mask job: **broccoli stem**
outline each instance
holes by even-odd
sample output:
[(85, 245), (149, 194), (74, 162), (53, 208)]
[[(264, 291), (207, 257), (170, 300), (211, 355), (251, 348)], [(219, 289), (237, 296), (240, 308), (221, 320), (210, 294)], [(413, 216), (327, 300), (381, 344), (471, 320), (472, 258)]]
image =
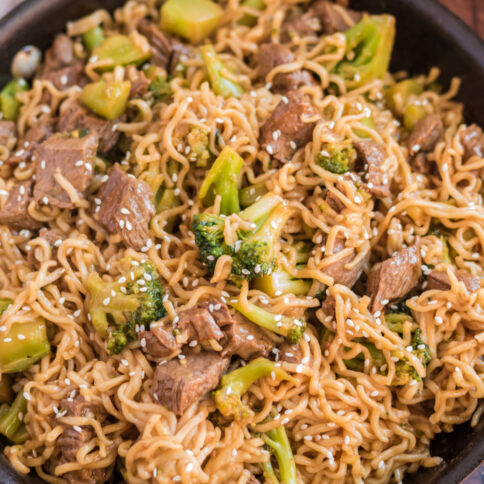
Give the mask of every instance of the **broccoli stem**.
[(9, 439), (14, 440), (17, 432), (21, 428), (24, 416), (27, 410), (27, 401), (24, 396), (22, 389), (18, 394), (10, 407), (6, 406), (2, 407), (2, 410), (0, 418), (0, 433)]
[(242, 402), (241, 398), (248, 388), (259, 379), (273, 374), (277, 378), (281, 380), (287, 380), (292, 382), (296, 382), (296, 380), (273, 362), (263, 357), (259, 357), (251, 361), (245, 366), (237, 369), (223, 376), (221, 380), (221, 386), (214, 394), (214, 398), (217, 409), (226, 417), (232, 417), (237, 420), (250, 418), (254, 414), (250, 407)]
[(276, 476), (274, 469), (270, 460), (267, 461), (261, 464), (261, 467), (263, 474), (265, 484), (279, 484), (279, 481)]
[(247, 303), (251, 310), (246, 310), (244, 306), (237, 299), (229, 301), (229, 304), (251, 321), (261, 327), (267, 329), (283, 336), (291, 343), (297, 343), (301, 337), (305, 330), (306, 324), (305, 320), (300, 320), (296, 318), (292, 318), (282, 315), (269, 312), (257, 306), (249, 301)]
[(298, 296), (307, 294), (311, 287), (311, 282), (307, 280), (299, 279), (292, 277), (288, 272), (281, 268), (279, 268), (274, 270), (271, 274), (258, 278), (254, 279), (254, 288), (258, 289), (273, 297), (283, 294), (292, 294)]
[(227, 146), (222, 151), (208, 172), (200, 188), (199, 197), (207, 207), (213, 204), (216, 195), (221, 196), (220, 212), (224, 215), (229, 215), (240, 211), (238, 191), (238, 177), (244, 161), (231, 147)]
[(279, 196), (272, 192), (269, 192), (252, 205), (243, 210), (239, 213), (239, 217), (244, 220), (254, 223), (259, 228), (263, 223), (268, 218), (271, 213), (278, 205), (282, 203), (282, 200)]
[(297, 475), (295, 461), (287, 434), (283, 425), (280, 426), (268, 431), (262, 435), (262, 439), (270, 448), (278, 463), (280, 475), (281, 484), (297, 484)]
[(223, 73), (227, 69), (221, 61), (212, 45), (208, 44), (200, 47), (200, 50), (212, 89), (216, 95), (220, 95), (225, 98), (236, 97), (241, 97), (244, 91), (238, 83), (224, 76)]
[(258, 184), (246, 186), (239, 191), (240, 204), (245, 208), (255, 203), (263, 196), (268, 192), (268, 190), (265, 183), (258, 183)]

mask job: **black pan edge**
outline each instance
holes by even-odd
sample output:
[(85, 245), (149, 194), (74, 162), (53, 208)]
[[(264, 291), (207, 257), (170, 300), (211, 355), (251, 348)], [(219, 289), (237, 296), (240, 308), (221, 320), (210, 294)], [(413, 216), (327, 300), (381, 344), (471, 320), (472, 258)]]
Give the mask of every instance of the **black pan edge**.
[[(434, 0), (351, 0), (352, 7), (377, 13), (389, 12), (397, 17), (397, 36), (392, 64), (392, 71), (404, 69), (411, 73), (428, 72), (431, 66), (440, 66), (443, 85), (448, 86), (454, 75), (463, 79), (458, 100), (465, 104), (465, 120), (484, 125), (484, 42), (459, 19)], [(46, 49), (55, 33), (64, 30), (66, 22), (84, 15), (97, 8), (114, 9), (126, 0), (27, 0), (0, 21), (0, 86), (9, 76), (9, 65), (14, 53), (25, 44), (32, 44)], [(406, 476), (405, 484), (458, 484), (484, 460), (484, 420), (473, 430), (466, 424), (457, 426), (452, 434), (439, 434), (431, 444), (431, 453), (444, 458), (444, 464), (434, 469), (421, 469), (415, 474)], [(41, 483), (42, 481), (32, 475), (22, 476), (16, 474), (2, 454), (0, 458), (0, 481), (7, 484)]]

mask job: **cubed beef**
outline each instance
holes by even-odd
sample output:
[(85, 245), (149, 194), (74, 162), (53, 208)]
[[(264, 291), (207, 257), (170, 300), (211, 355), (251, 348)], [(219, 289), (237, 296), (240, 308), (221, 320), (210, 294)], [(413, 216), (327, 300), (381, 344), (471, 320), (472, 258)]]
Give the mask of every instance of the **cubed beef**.
[(331, 316), (332, 317), (336, 316), (335, 315), (335, 306), (336, 302), (334, 297), (332, 296), (327, 296), (325, 300), (321, 303), (321, 309), (326, 316), (327, 317)]
[[(276, 67), (282, 65), (292, 63), (296, 61), (295, 55), (285, 46), (281, 44), (267, 43), (260, 45), (258, 53), (258, 62), (261, 80), (265, 82), (268, 74)], [(307, 85), (311, 85), (313, 81), (311, 74), (307, 71), (300, 69), (290, 73), (279, 73), (271, 81), (273, 91), (279, 93), (286, 93), (293, 90), (297, 90), (300, 86)]]
[(176, 355), (181, 346), (177, 341), (173, 333), (173, 328), (165, 328), (158, 326), (152, 326), (149, 331), (140, 331), (139, 336), (140, 341), (144, 341), (144, 345), (142, 342), (142, 349), (151, 359), (170, 358)]
[[(66, 238), (65, 234), (60, 231), (56, 229), (52, 229), (42, 228), (39, 232), (39, 237), (47, 241), (52, 250), (52, 257), (55, 259), (57, 256), (57, 248), (62, 242)], [(37, 259), (35, 255), (36, 250), (37, 246), (33, 246), (28, 249), (27, 254), (27, 260), (30, 266), (37, 270), (40, 268), (40, 263)]]
[(143, 71), (139, 70), (133, 65), (128, 65), (125, 70), (125, 78), (131, 82), (131, 87), (129, 97), (134, 98), (143, 97), (146, 93), (150, 84), (149, 79), (145, 75)]
[(344, 32), (356, 23), (360, 21), (363, 15), (362, 13), (336, 6), (331, 2), (323, 0), (318, 0), (310, 7), (306, 13), (290, 18), (283, 23), (281, 30), (281, 42), (289, 42), (294, 36), (301, 37), (312, 35), (318, 35), (322, 33), (328, 35), (338, 32)]
[(310, 10), (314, 16), (318, 19), (321, 25), (323, 34), (329, 35), (338, 32), (344, 32), (361, 20), (363, 16), (363, 12), (343, 8), (325, 0), (317, 0), (312, 6)]
[(262, 148), (275, 158), (281, 161), (289, 161), (297, 149), (309, 143), (312, 139), (312, 134), (316, 124), (315, 118), (317, 114), (312, 104), (305, 98), (303, 94), (297, 91), (293, 91), (281, 100), (269, 117), (261, 127), (259, 141)]
[(299, 343), (295, 344), (291, 344), (285, 341), (279, 348), (279, 359), (286, 362), (296, 364), (300, 364), (303, 358), (303, 354)]
[(221, 377), (228, 367), (230, 358), (225, 358), (214, 352), (202, 352), (200, 353), (188, 353), (183, 359), (177, 358), (170, 360), (163, 364), (159, 364), (155, 371), (151, 392), (154, 399), (179, 416), (183, 414), (190, 405), (203, 397), (209, 392), (217, 387)]
[(83, 195), (93, 177), (98, 141), (97, 137), (92, 133), (81, 138), (71, 138), (58, 134), (53, 136), (38, 146), (35, 152), (36, 163), (36, 182), (34, 188), (34, 198), (37, 203), (47, 203), (58, 208), (71, 208), (75, 206), (68, 192), (58, 179), (60, 174), (76, 191), (75, 196)]
[(355, 141), (354, 146), (357, 152), (356, 169), (359, 173), (365, 183), (365, 186), (368, 191), (378, 197), (386, 197), (390, 195), (390, 178), (384, 168), (384, 164), (386, 157), (385, 148), (378, 143), (372, 140)]
[[(447, 271), (432, 270), (427, 277), (427, 289), (436, 289), (446, 291), (451, 289), (451, 282)], [(463, 270), (456, 270), (454, 274), (458, 281), (463, 282), (464, 285), (469, 292), (474, 292), (480, 288), (480, 279)]]
[(155, 65), (164, 69), (168, 69), (169, 64), (173, 53), (173, 50), (170, 38), (157, 27), (155, 23), (145, 18), (143, 18), (138, 24), (137, 28), (141, 35), (147, 38), (151, 48), (151, 56), (150, 61)]
[(33, 125), (32, 127), (27, 130), (23, 139), (19, 140), (16, 151), (8, 158), (8, 163), (14, 165), (24, 162), (30, 161), (33, 153), (37, 146), (51, 136), (56, 132), (57, 119), (48, 117), (47, 115), (42, 115)]
[(70, 100), (62, 104), (60, 114), (60, 118), (56, 129), (61, 132), (70, 132), (76, 130), (86, 130), (91, 134), (95, 134), (99, 140), (99, 144), (98, 149), (100, 153), (105, 153), (114, 147), (118, 142), (120, 134), (116, 129), (116, 123), (120, 120), (110, 121), (101, 118), (89, 112), (85, 107), (80, 104), (79, 100)]
[[(75, 430), (71, 424), (62, 424), (64, 430), (57, 440), (57, 445), (66, 461), (72, 461), (76, 460), (76, 454), (80, 447), (93, 438), (95, 434), (92, 426), (80, 426), (81, 431)], [(65, 416), (72, 417), (84, 417), (93, 418), (101, 424), (105, 421), (107, 414), (103, 406), (99, 403), (86, 401), (83, 396), (78, 395), (74, 398), (68, 398), (61, 401), (59, 412), (65, 412)]]
[(463, 159), (464, 162), (468, 160), (471, 156), (476, 156), (480, 158), (484, 158), (484, 134), (482, 130), (478, 125), (472, 124), (464, 129), (461, 134), (460, 140), (464, 148)]
[(423, 152), (419, 152), (411, 158), (410, 163), (413, 171), (426, 175), (428, 175), (432, 170), (432, 166), (427, 157), (427, 154)]
[[(80, 430), (69, 424), (62, 424), (63, 432), (57, 439), (57, 447), (60, 453), (59, 464), (77, 461), (76, 454), (80, 448), (95, 436), (95, 432), (91, 426), (79, 426)], [(60, 408), (60, 412), (66, 412), (64, 416), (71, 417), (88, 417), (93, 418), (101, 424), (105, 421), (107, 414), (104, 408), (101, 404), (94, 402), (87, 402), (80, 394), (73, 398), (68, 398), (61, 401)], [(97, 469), (91, 469), (87, 466), (81, 470), (67, 472), (62, 476), (71, 484), (78, 484), (82, 483), (91, 484), (99, 484), (106, 481), (112, 472), (112, 467)]]
[(7, 146), (12, 138), (16, 138), (16, 126), (14, 122), (5, 120), (0, 120), (0, 145)]
[(421, 274), (421, 267), (420, 240), (417, 239), (414, 244), (399, 251), (390, 258), (382, 262), (375, 265), (371, 270), (368, 276), (367, 287), (367, 294), (371, 297), (370, 310), (374, 312), (380, 311), (390, 301), (404, 297), (414, 288), (418, 285)]
[(142, 19), (138, 24), (138, 30), (142, 35), (146, 37), (151, 47), (152, 54), (150, 61), (155, 65), (167, 70), (170, 74), (176, 70), (178, 64), (186, 58), (193, 57), (193, 51), (187, 46), (181, 42), (169, 36), (160, 30), (156, 24), (146, 19)]
[[(360, 258), (356, 264), (352, 264), (357, 254), (354, 248), (351, 253), (344, 257), (340, 258), (336, 261), (322, 268), (323, 272), (333, 278), (335, 284), (341, 284), (351, 288), (360, 277), (366, 264), (368, 263), (369, 251), (365, 256)], [(342, 238), (336, 238), (334, 243), (332, 256), (337, 254), (345, 248), (345, 240)], [(326, 255), (329, 256), (329, 255), (326, 251)]]
[(224, 333), (221, 328), (232, 323), (232, 317), (226, 305), (218, 300), (209, 300), (198, 304), (194, 307), (185, 310), (180, 313), (177, 327), (181, 332), (186, 334), (188, 342), (196, 341), (198, 343), (205, 344), (211, 341), (219, 341), (224, 337)]
[(236, 311), (231, 324), (224, 328), (225, 337), (222, 343), (223, 348), (222, 355), (231, 355), (235, 354), (247, 361), (260, 356), (268, 356), (275, 345), (272, 340), (265, 334), (263, 330)]
[(109, 232), (119, 234), (127, 245), (138, 250), (146, 246), (149, 236), (149, 221), (155, 213), (152, 191), (148, 184), (126, 173), (120, 168), (119, 164), (115, 164), (110, 170), (108, 179), (101, 187), (98, 195), (102, 203), (96, 208), (99, 221), (104, 225)]
[(407, 145), (411, 153), (415, 153), (420, 151), (429, 152), (433, 150), (438, 142), (442, 137), (444, 133), (444, 126), (441, 117), (437, 115), (426, 115), (424, 118), (417, 122), (410, 135), (407, 141)]
[(24, 229), (33, 230), (38, 229), (42, 224), (30, 216), (28, 212), (28, 206), (32, 199), (32, 189), (33, 181), (29, 179), (25, 181), (16, 182), (9, 192), (9, 196), (5, 204), (0, 210), (0, 222), (18, 230)]
[(59, 34), (54, 41), (51, 48), (46, 52), (44, 61), (39, 71), (38, 78), (51, 81), (56, 88), (60, 90), (64, 90), (75, 85), (82, 86), (88, 82), (88, 78), (84, 73), (84, 66), (83, 62), (75, 57), (74, 52), (74, 46), (72, 40), (64, 34)]

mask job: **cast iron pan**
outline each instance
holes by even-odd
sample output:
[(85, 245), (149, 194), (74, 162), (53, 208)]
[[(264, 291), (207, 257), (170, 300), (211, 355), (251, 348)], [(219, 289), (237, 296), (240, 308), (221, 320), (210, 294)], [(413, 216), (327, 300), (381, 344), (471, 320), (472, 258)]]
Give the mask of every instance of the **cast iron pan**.
[[(412, 73), (427, 72), (431, 66), (439, 66), (443, 72), (441, 78), (446, 85), (453, 76), (459, 76), (463, 82), (459, 98), (465, 105), (465, 120), (484, 125), (484, 43), (460, 21), (433, 0), (352, 0), (352, 7), (377, 13), (387, 12), (397, 16), (397, 36), (392, 63), (392, 70), (405, 69)], [(8, 79), (10, 62), (16, 51), (26, 44), (34, 44), (44, 49), (52, 42), (54, 34), (64, 30), (66, 22), (86, 14), (97, 8), (112, 9), (122, 4), (125, 0), (28, 0), (0, 22), (0, 86)], [(419, 470), (417, 474), (407, 476), (405, 484), (457, 484), (484, 460), (484, 420), (473, 430), (466, 424), (457, 426), (452, 434), (439, 434), (431, 445), (432, 454), (444, 457), (444, 464), (436, 468)], [(42, 483), (36, 476), (20, 476), (11, 468), (2, 454), (0, 461), (0, 483), (7, 484)]]

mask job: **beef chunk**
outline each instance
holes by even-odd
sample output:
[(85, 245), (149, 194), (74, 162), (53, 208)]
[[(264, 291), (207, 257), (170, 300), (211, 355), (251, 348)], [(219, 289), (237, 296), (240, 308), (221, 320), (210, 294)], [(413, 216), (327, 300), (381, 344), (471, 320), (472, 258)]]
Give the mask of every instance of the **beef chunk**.
[(296, 364), (300, 364), (303, 358), (303, 354), (299, 343), (295, 344), (291, 344), (285, 341), (279, 348), (279, 359), (286, 362)]
[(360, 21), (363, 15), (362, 13), (340, 7), (336, 7), (333, 3), (323, 0), (318, 0), (309, 8), (307, 12), (289, 19), (283, 23), (281, 30), (281, 42), (289, 42), (294, 36), (301, 37), (312, 35), (318, 35), (322, 33), (329, 35), (338, 32), (344, 32), (349, 29), (352, 25)]
[(37, 146), (51, 136), (56, 132), (57, 119), (48, 117), (47, 115), (42, 115), (35, 123), (25, 134), (24, 138), (18, 142), (18, 150), (9, 157), (8, 162), (10, 164), (15, 165), (20, 163), (29, 161), (33, 153)]
[(12, 138), (16, 138), (16, 126), (14, 122), (5, 120), (0, 120), (0, 145), (6, 146)]
[[(341, 284), (351, 288), (360, 277), (367, 262), (369, 254), (361, 259), (358, 263), (350, 268), (346, 267), (354, 260), (357, 252), (353, 249), (352, 253), (338, 260), (323, 268), (324, 273), (332, 277), (334, 281), (334, 284)], [(345, 248), (344, 238), (336, 238), (333, 249), (333, 254), (337, 254)]]
[(339, 8), (329, 1), (319, 0), (314, 3), (310, 10), (314, 16), (318, 19), (321, 25), (323, 33), (329, 35), (338, 32), (344, 32), (362, 19), (363, 13), (340, 7)]
[(100, 187), (99, 196), (101, 200), (98, 212), (98, 219), (106, 228), (109, 232), (119, 234), (127, 245), (138, 250), (146, 246), (149, 234), (148, 225), (151, 218), (155, 213), (152, 190), (144, 181), (138, 180), (133, 176), (127, 174), (120, 168), (119, 164), (115, 164), (110, 170), (108, 180)]
[(444, 126), (441, 117), (437, 115), (427, 115), (416, 124), (409, 136), (407, 143), (409, 149), (412, 154), (420, 151), (429, 152), (433, 150), (438, 142), (444, 134)]
[[(68, 462), (76, 460), (76, 454), (80, 447), (93, 438), (95, 433), (91, 426), (81, 426), (81, 432), (74, 429), (72, 425), (62, 424), (64, 430), (57, 440), (57, 445), (61, 452), (64, 460)], [(62, 399), (60, 406), (60, 411), (66, 411), (65, 416), (72, 417), (88, 417), (93, 418), (102, 424), (107, 416), (105, 409), (101, 404), (93, 402), (86, 401), (83, 396), (78, 395), (74, 398)]]
[(37, 161), (36, 170), (36, 183), (34, 189), (34, 199), (39, 203), (46, 203), (47, 199), (49, 204), (61, 208), (71, 208), (75, 206), (68, 193), (55, 177), (60, 173), (79, 194), (83, 194), (93, 177), (98, 140), (93, 133), (80, 138), (70, 138), (58, 134), (51, 137), (36, 148), (35, 155)]
[(224, 328), (225, 337), (221, 344), (225, 347), (221, 355), (231, 355), (235, 354), (247, 361), (260, 356), (268, 356), (275, 345), (270, 338), (256, 325), (237, 312), (234, 317), (231, 324)]
[[(55, 259), (57, 256), (57, 248), (62, 242), (67, 237), (63, 233), (56, 229), (52, 229), (42, 228), (39, 232), (39, 237), (47, 241), (50, 246), (52, 250), (52, 257)], [(40, 268), (40, 263), (35, 254), (36, 250), (36, 247), (31, 247), (27, 253), (27, 260), (30, 266), (37, 270)]]
[(313, 118), (317, 114), (314, 108), (308, 100), (299, 91), (293, 91), (288, 94), (287, 98), (283, 98), (261, 128), (259, 140), (262, 148), (266, 150), (269, 154), (278, 160), (283, 161), (289, 161), (298, 148), (302, 147), (312, 140), (312, 134), (316, 123), (315, 121), (307, 122), (306, 118)]
[(429, 161), (428, 161), (426, 153), (418, 152), (410, 161), (411, 166), (414, 171), (426, 175), (432, 171), (432, 167)]
[(464, 129), (461, 134), (461, 142), (464, 148), (463, 159), (464, 162), (468, 160), (471, 156), (476, 156), (480, 158), (484, 158), (484, 134), (482, 130), (478, 125), (472, 124)]
[(142, 19), (139, 23), (137, 28), (140, 33), (147, 38), (151, 48), (152, 55), (150, 61), (155, 65), (167, 70), (170, 73), (174, 73), (178, 65), (184, 58), (193, 57), (193, 51), (187, 46), (181, 42), (169, 36), (163, 32), (152, 22), (147, 19)]
[(218, 386), (220, 378), (227, 369), (229, 364), (229, 358), (225, 358), (214, 352), (202, 352), (198, 354), (194, 353), (187, 354), (183, 359), (175, 358), (157, 366), (153, 379), (152, 394), (154, 400), (159, 402), (180, 417), (190, 405)]
[(44, 62), (41, 66), (38, 77), (52, 82), (55, 87), (60, 90), (64, 90), (74, 85), (82, 86), (88, 82), (88, 78), (84, 73), (84, 67), (83, 62), (75, 57), (74, 52), (74, 45), (71, 39), (64, 34), (59, 34), (54, 41), (51, 48), (46, 52)]
[(420, 240), (418, 238), (413, 245), (399, 251), (389, 259), (375, 265), (371, 270), (368, 276), (367, 287), (367, 293), (371, 297), (370, 310), (374, 312), (381, 310), (389, 301), (404, 297), (414, 288), (418, 285), (421, 272)]
[(335, 298), (332, 296), (327, 296), (325, 300), (323, 301), (321, 305), (321, 309), (326, 316), (327, 317), (332, 316), (330, 317), (334, 317), (335, 313)]
[(163, 328), (159, 326), (152, 326), (149, 331), (143, 331), (139, 333), (140, 341), (144, 339), (145, 343), (142, 347), (146, 354), (150, 357), (155, 359), (162, 358), (169, 358), (175, 356), (175, 355), (181, 347), (173, 334), (173, 328)]
[[(89, 426), (81, 426), (79, 431), (75, 429), (72, 425), (62, 424), (64, 430), (57, 440), (57, 446), (60, 452), (60, 457), (59, 464), (76, 461), (76, 455), (78, 450), (95, 436), (94, 430)], [(65, 415), (69, 417), (89, 417), (93, 418), (102, 424), (105, 420), (107, 416), (105, 409), (101, 404), (93, 402), (87, 402), (81, 395), (77, 395), (74, 399), (65, 399), (61, 401), (61, 411), (67, 411)], [(98, 484), (106, 481), (111, 473), (111, 468), (105, 469), (89, 469), (87, 467), (81, 470), (68, 472), (62, 476), (72, 484), (77, 483)]]
[(211, 341), (219, 341), (225, 336), (221, 328), (228, 325), (232, 324), (232, 317), (227, 306), (223, 303), (216, 300), (210, 300), (198, 304), (195, 307), (182, 311), (179, 316), (179, 320), (177, 326), (180, 331), (186, 333), (189, 342), (194, 341), (203, 344), (209, 343)]
[[(451, 289), (451, 284), (449, 276), (447, 271), (432, 270), (427, 277), (427, 289), (436, 289), (446, 291)], [(467, 272), (463, 270), (457, 270), (454, 274), (459, 282), (463, 282), (466, 288), (470, 292), (474, 292), (480, 288), (480, 279), (471, 275)]]
[(150, 45), (152, 54), (150, 60), (153, 64), (164, 69), (168, 69), (173, 52), (173, 50), (170, 38), (166, 35), (152, 22), (145, 18), (138, 23), (137, 28), (141, 35), (147, 38)]
[(143, 97), (146, 93), (150, 84), (149, 79), (145, 76), (144, 72), (137, 69), (134, 65), (130, 65), (126, 67), (126, 78), (131, 81), (131, 87), (129, 97), (132, 98)]
[(365, 188), (371, 193), (379, 197), (386, 197), (390, 195), (390, 181), (388, 175), (385, 171), (383, 165), (385, 161), (386, 155), (384, 147), (372, 140), (365, 141), (357, 141), (353, 143), (357, 153), (357, 170), (365, 183)]
[[(295, 62), (297, 57), (285, 46), (281, 44), (266, 43), (260, 46), (258, 56), (258, 61), (261, 79), (264, 83), (271, 70), (278, 66)], [(286, 93), (289, 91), (296, 90), (303, 85), (310, 85), (314, 82), (309, 72), (302, 70), (298, 70), (290, 73), (281, 73), (276, 75), (272, 80), (272, 91), (279, 93)]]
[(33, 180), (25, 180), (27, 181), (16, 182), (12, 189), (10, 191), (9, 196), (5, 204), (0, 211), (0, 223), (6, 224), (15, 229), (19, 230), (23, 229), (34, 230), (40, 227), (41, 223), (30, 216), (28, 212), (28, 206), (32, 199), (32, 190)]
[(58, 123), (57, 130), (61, 132), (70, 132), (76, 130), (87, 130), (91, 134), (95, 134), (99, 140), (99, 144), (98, 149), (100, 153), (105, 153), (114, 147), (117, 143), (119, 139), (120, 133), (116, 131), (115, 126), (118, 120), (112, 121), (105, 120), (91, 113), (80, 104), (79, 100), (72, 100), (63, 104), (61, 108), (60, 118)]

